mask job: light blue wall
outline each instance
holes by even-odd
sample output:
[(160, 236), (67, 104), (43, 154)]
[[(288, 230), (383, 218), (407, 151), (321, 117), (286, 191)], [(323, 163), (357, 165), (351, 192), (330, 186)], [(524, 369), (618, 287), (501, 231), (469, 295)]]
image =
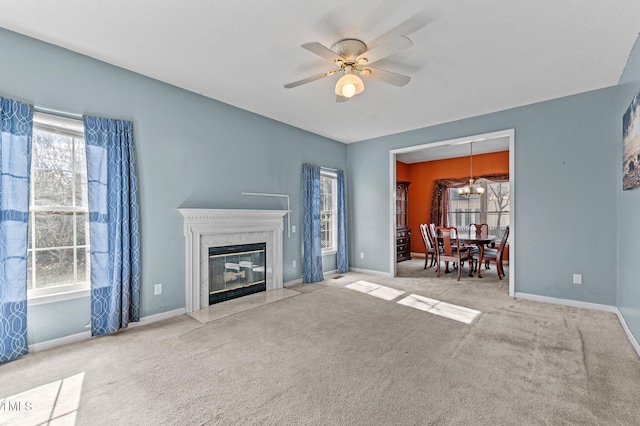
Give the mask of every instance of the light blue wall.
[(622, 191), (622, 160), (623, 156), (622, 139), (622, 117), (636, 93), (640, 90), (640, 36), (631, 53), (618, 87), (618, 106), (616, 114), (616, 126), (618, 131), (617, 142), (617, 170), (616, 191), (618, 202), (618, 283), (617, 300), (619, 309), (636, 340), (640, 342), (640, 272), (638, 268), (638, 249), (640, 238), (640, 222), (638, 212), (640, 212), (640, 188)]
[[(347, 149), (350, 186), (351, 266), (389, 273), (390, 241), (389, 151), (396, 148), (412, 146), (514, 128), (515, 132), (515, 225), (516, 241), (515, 260), (517, 266), (515, 280), (517, 292), (609, 305), (616, 305), (616, 193), (614, 189), (618, 184), (617, 159), (619, 117), (616, 113), (616, 87), (563, 98), (348, 145)], [(583, 275), (583, 285), (571, 284), (574, 272)], [(365, 252), (365, 259), (360, 259), (359, 252)], [(413, 191), (411, 197), (421, 196)]]
[[(346, 146), (342, 144), (266, 118), (33, 39), (0, 29), (0, 50), (3, 56), (0, 71), (0, 95), (54, 110), (133, 120), (139, 169), (142, 246), (142, 278), (141, 313), (144, 317), (184, 307), (184, 245), (182, 216), (175, 210), (180, 207), (201, 208), (286, 209), (286, 204), (279, 199), (240, 196), (242, 191), (290, 194), (293, 223), (299, 232), (284, 238), (284, 281), (291, 281), (301, 277), (301, 164), (306, 162), (337, 169), (346, 168)], [(85, 331), (89, 319), (88, 298), (30, 308), (28, 314), (28, 339), (31, 344)], [(164, 294), (153, 296), (154, 283), (164, 283)], [(335, 261), (328, 259), (326, 270), (335, 268)], [(298, 268), (291, 268), (292, 260), (296, 260)]]
[[(621, 191), (621, 116), (640, 85), (640, 48), (636, 45), (619, 86), (348, 145), (345, 145), (103, 63), (0, 29), (0, 49), (3, 53), (3, 65), (0, 69), (0, 95), (56, 110), (128, 119), (134, 122), (140, 183), (143, 269), (142, 316), (148, 316), (184, 307), (184, 243), (181, 218), (176, 207), (283, 209), (281, 200), (240, 196), (241, 191), (283, 193), (291, 195), (292, 224), (301, 230), (301, 163), (306, 162), (347, 170), (351, 267), (389, 272), (389, 256), (389, 150), (505, 129), (515, 128), (516, 218), (517, 250), (514, 254), (517, 265), (516, 288), (518, 292), (618, 306), (637, 339), (640, 334), (640, 294), (633, 250), (640, 228), (635, 213), (640, 205), (640, 190)], [(29, 308), (29, 343), (36, 343), (85, 331), (89, 318), (88, 299), (81, 299)], [(285, 282), (301, 276), (301, 248), (299, 232), (285, 239)], [(583, 273), (583, 286), (571, 284), (572, 273)], [(164, 283), (164, 295), (153, 296), (153, 283)], [(326, 270), (335, 269), (335, 259), (327, 259)], [(298, 269), (290, 268), (292, 259), (297, 261)]]

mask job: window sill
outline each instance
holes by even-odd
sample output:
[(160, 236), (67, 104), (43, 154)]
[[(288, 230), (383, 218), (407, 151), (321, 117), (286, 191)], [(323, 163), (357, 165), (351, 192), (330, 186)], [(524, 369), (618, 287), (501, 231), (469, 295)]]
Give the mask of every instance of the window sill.
[(35, 306), (59, 302), (81, 298), (90, 297), (91, 290), (87, 288), (88, 289), (75, 290), (71, 291), (54, 293), (50, 294), (34, 296), (27, 296), (27, 306)]
[(337, 254), (337, 250), (328, 250), (326, 251), (322, 251), (322, 256), (336, 255)]

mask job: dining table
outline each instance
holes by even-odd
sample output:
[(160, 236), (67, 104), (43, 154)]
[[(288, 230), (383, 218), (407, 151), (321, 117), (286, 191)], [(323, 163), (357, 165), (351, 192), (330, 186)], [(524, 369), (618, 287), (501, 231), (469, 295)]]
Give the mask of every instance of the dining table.
[[(490, 244), (495, 242), (498, 236), (492, 235), (478, 235), (473, 232), (458, 232), (458, 240), (460, 244), (470, 246), (475, 245), (479, 248), (478, 269), (477, 273), (478, 278), (482, 278), (481, 271), (482, 262), (484, 251), (485, 245)], [(470, 266), (470, 272), (469, 276), (472, 276), (472, 269), (473, 263)]]

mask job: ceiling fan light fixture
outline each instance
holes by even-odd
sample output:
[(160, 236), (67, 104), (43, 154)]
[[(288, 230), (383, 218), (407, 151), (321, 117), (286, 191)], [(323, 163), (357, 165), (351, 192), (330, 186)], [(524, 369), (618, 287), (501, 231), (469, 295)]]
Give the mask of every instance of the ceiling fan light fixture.
[(363, 81), (356, 75), (352, 72), (344, 74), (337, 82), (335, 88), (335, 93), (340, 96), (350, 98), (355, 95), (360, 94), (364, 90), (364, 86)]

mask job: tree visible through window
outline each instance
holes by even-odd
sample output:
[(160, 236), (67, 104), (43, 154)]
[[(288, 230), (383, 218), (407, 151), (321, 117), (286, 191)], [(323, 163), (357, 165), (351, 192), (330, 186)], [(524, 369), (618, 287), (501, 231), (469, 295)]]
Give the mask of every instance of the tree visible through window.
[(449, 226), (455, 226), (460, 231), (468, 230), (470, 224), (475, 223), (487, 223), (489, 226), (489, 233), (500, 238), (509, 224), (509, 219), (510, 205), (509, 182), (495, 182), (484, 179), (480, 179), (475, 182), (485, 187), (485, 193), (481, 196), (473, 196), (467, 197), (459, 194), (457, 188), (449, 188), (449, 207), (448, 211), (449, 215), (448, 220)]
[(337, 176), (336, 172), (322, 169), (320, 177), (321, 211), (321, 246), (323, 252), (331, 252), (337, 250)]
[(88, 288), (90, 278), (89, 233), (86, 159), (82, 121), (67, 119), (35, 113), (34, 118), (34, 127), (32, 143), (28, 262), (28, 292), (31, 296), (84, 289)]

